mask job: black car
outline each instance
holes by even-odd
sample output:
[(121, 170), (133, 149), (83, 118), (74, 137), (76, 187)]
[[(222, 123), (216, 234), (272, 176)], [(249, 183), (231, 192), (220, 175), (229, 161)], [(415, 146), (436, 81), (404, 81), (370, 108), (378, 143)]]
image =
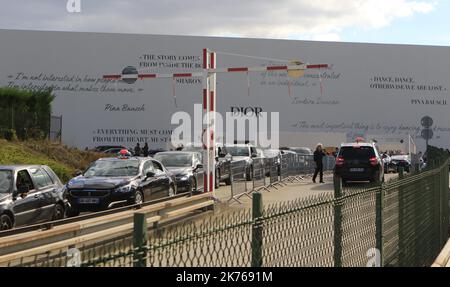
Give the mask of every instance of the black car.
[(196, 193), (204, 189), (204, 171), (200, 152), (176, 151), (170, 151), (158, 153), (153, 157), (160, 161), (167, 169), (175, 179), (178, 192), (187, 192)]
[(130, 157), (118, 157), (114, 158), (103, 158), (96, 161), (83, 173), (69, 181), (67, 185), (67, 189), (68, 197), (71, 207), (68, 213), (69, 216), (77, 216), (80, 212), (91, 211), (98, 211), (130, 204), (139, 204), (151, 200), (172, 196), (176, 194), (176, 188), (174, 180), (164, 166), (158, 161), (152, 158)]
[[(216, 145), (215, 152), (215, 171), (216, 177), (215, 184), (215, 188), (220, 188), (220, 182), (224, 182), (227, 185), (231, 185), (231, 174), (230, 172), (232, 157), (225, 146)], [(183, 151), (194, 151), (200, 153), (201, 158), (204, 150), (199, 147), (195, 147), (194, 145), (190, 145), (183, 148)]]
[[(216, 149), (216, 187), (218, 187), (220, 182), (224, 182), (227, 185), (231, 185), (231, 172), (230, 172), (232, 157), (225, 146), (217, 146)], [(219, 180), (218, 182), (217, 180), (218, 178)]]
[(108, 154), (114, 155), (117, 156), (120, 152), (125, 150), (127, 152), (130, 154), (131, 154), (133, 153), (128, 150), (123, 148), (113, 148), (103, 151), (103, 153)]
[(108, 150), (114, 149), (118, 149), (120, 152), (120, 149), (126, 149), (125, 147), (118, 145), (106, 145), (102, 146), (99, 146), (95, 147), (94, 151), (97, 152), (104, 152)]
[(253, 180), (253, 171), (254, 169), (253, 164), (253, 160), (257, 158), (258, 158), (258, 154), (257, 149), (255, 146), (248, 144), (233, 144), (235, 145), (230, 145), (226, 146), (228, 152), (231, 154), (232, 158), (232, 162), (243, 161), (245, 161), (245, 168), (246, 180), (249, 181)]
[(341, 177), (343, 182), (350, 181), (367, 181), (379, 183), (384, 181), (384, 170), (383, 163), (374, 143), (359, 143), (342, 144), (337, 156), (333, 175)]
[(5, 230), (20, 226), (29, 225), (54, 220), (64, 219), (67, 202), (64, 198), (64, 186), (56, 174), (48, 166), (40, 165), (16, 165), (14, 166), (0, 166), (0, 230)]

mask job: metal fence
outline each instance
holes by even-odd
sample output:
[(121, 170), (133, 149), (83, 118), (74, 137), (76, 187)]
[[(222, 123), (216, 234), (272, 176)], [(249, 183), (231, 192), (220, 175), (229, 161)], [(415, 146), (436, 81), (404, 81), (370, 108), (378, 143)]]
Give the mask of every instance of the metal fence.
[[(245, 161), (233, 161), (230, 166), (230, 173), (233, 179), (231, 182), (231, 196), (229, 201), (235, 201), (240, 202), (239, 198), (243, 196), (251, 197), (252, 193), (263, 189), (276, 188), (283, 185), (288, 182), (300, 181), (313, 174), (316, 166), (312, 155), (302, 155), (290, 153), (284, 154), (279, 157), (267, 158), (252, 158), (252, 165)], [(331, 156), (326, 156), (323, 160), (324, 171), (330, 171), (334, 169), (335, 158)], [(251, 176), (249, 180), (249, 172)]]
[(50, 118), (49, 133), (49, 139), (53, 141), (57, 141), (61, 142), (62, 136), (62, 123), (63, 117), (61, 116), (53, 116), (53, 114)]
[(239, 161), (232, 161), (230, 164), (231, 189), (231, 196), (230, 200), (234, 200), (240, 203), (239, 198), (247, 194), (248, 193), (247, 174), (249, 172), (247, 163), (243, 160)]
[(43, 116), (39, 116), (40, 114), (36, 112), (30, 112), (24, 107), (16, 108), (12, 109), (9, 107), (0, 107), (0, 137), (8, 138), (4, 133), (13, 131), (18, 138), (22, 140), (33, 139), (43, 139), (48, 137), (50, 140), (61, 141), (62, 123), (62, 116), (57, 116), (49, 115), (49, 117)]
[[(241, 210), (234, 213), (206, 219), (200, 222), (157, 229), (148, 231), (144, 214), (135, 213), (134, 232), (127, 237), (107, 240), (101, 243), (77, 246), (76, 252), (65, 250), (58, 253), (14, 259), (10, 266), (189, 266), (194, 267), (225, 266), (392, 266), (430, 266), (448, 238), (449, 218), (449, 168), (447, 155), (429, 161), (428, 166), (424, 171), (406, 176), (401, 172), (399, 178), (379, 185), (357, 186), (342, 186), (342, 181), (336, 177), (334, 194), (326, 193), (304, 199), (263, 207), (261, 193), (253, 193), (253, 210)], [(240, 177), (245, 178), (245, 172)]]

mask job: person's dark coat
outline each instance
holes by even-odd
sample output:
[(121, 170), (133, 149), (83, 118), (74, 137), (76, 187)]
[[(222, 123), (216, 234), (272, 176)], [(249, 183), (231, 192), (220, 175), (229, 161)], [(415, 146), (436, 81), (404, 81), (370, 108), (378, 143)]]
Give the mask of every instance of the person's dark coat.
[(322, 151), (316, 150), (314, 153), (314, 162), (318, 165), (322, 165), (323, 161), (323, 158), (327, 155)]

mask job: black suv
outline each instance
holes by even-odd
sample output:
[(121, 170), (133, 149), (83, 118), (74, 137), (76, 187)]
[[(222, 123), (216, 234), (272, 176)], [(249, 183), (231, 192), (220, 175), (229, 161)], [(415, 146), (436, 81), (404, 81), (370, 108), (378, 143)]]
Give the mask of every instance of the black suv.
[(350, 181), (367, 181), (379, 183), (384, 181), (384, 172), (383, 163), (375, 144), (371, 143), (357, 143), (342, 144), (337, 156), (334, 171), (334, 175), (342, 178), (343, 182)]
[(0, 166), (0, 230), (5, 230), (20, 226), (29, 225), (54, 220), (63, 219), (67, 202), (64, 198), (64, 187), (57, 175), (47, 166), (39, 165), (17, 165), (13, 166)]
[(149, 200), (162, 198), (172, 196), (176, 194), (176, 188), (174, 180), (164, 166), (158, 161), (152, 158), (130, 157), (119, 157), (115, 158), (103, 158), (92, 163), (86, 171), (68, 182), (67, 187), (68, 197), (71, 207), (68, 213), (69, 216), (77, 216), (80, 212), (89, 211), (97, 211), (129, 204), (139, 204)]

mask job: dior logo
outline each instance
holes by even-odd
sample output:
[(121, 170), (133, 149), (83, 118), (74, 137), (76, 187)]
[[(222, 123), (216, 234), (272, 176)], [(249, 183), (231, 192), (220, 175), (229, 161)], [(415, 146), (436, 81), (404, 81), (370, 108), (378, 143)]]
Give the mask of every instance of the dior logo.
[(253, 116), (255, 116), (254, 115), (258, 117), (261, 116), (261, 112), (264, 110), (260, 107), (231, 107), (231, 111), (233, 114), (234, 115)]

